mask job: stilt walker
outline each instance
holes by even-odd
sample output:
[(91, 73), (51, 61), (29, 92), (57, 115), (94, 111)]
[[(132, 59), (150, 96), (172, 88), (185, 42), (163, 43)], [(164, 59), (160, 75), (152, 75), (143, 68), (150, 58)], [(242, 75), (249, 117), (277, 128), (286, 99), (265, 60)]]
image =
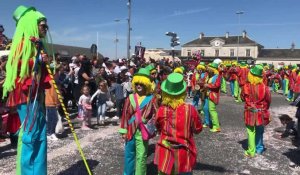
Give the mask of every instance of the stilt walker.
[(244, 119), (247, 130), (248, 136), (248, 147), (245, 152), (245, 156), (250, 157), (254, 157), (256, 153), (261, 155), (265, 148), (263, 142), (264, 127), (269, 124), (270, 120), (270, 116), (269, 109), (271, 101), (271, 97), (269, 87), (264, 84), (262, 75), (263, 73), (263, 68), (261, 65), (257, 65), (252, 68), (248, 74), (248, 83), (245, 84), (242, 91), (242, 97), (245, 102), (244, 111)]
[(17, 111), (19, 115), (21, 123), (21, 127), (19, 133), (17, 156), (17, 169), (16, 174), (21, 175), (47, 175), (47, 149), (46, 128), (44, 96), (46, 88), (50, 88), (50, 78), (45, 67), (45, 62), (46, 58), (41, 53), (41, 47), (37, 46), (35, 42), (37, 40), (44, 43), (46, 42), (45, 37), (48, 29), (46, 17), (33, 7), (19, 6), (14, 12), (13, 17), (16, 22), (16, 30), (12, 40), (12, 44), (6, 67), (7, 72), (5, 82), (3, 86), (3, 92), (4, 98), (9, 93), (7, 105), (11, 107), (17, 107)]

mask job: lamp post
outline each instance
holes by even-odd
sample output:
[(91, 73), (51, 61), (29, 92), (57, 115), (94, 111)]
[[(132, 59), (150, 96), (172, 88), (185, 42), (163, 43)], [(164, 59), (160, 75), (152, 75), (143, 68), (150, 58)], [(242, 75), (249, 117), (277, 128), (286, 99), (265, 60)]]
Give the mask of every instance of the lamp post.
[(130, 40), (131, 24), (131, 0), (128, 0), (127, 4), (128, 8), (128, 20), (127, 18), (128, 22), (128, 29), (127, 44), (127, 58), (129, 61), (130, 57), (130, 51), (131, 47), (130, 44)]
[(170, 45), (172, 49), (172, 57), (174, 63), (174, 53), (175, 55), (174, 47), (180, 45), (179, 38), (177, 35), (177, 33), (173, 32), (167, 32), (165, 33), (166, 35), (171, 37), (171, 41)]
[[(118, 41), (119, 43), (117, 28), (116, 26), (116, 36), (115, 41), (114, 41), (116, 45), (115, 48), (115, 59), (119, 58), (118, 57)], [(117, 23), (121, 20), (118, 19), (113, 20)]]
[[(237, 11), (236, 13), (238, 16), (238, 23), (239, 33), (240, 31), (240, 15), (244, 14), (244, 11)], [(239, 38), (239, 34), (238, 34), (237, 49), (237, 63), (239, 59), (239, 45), (240, 43)]]

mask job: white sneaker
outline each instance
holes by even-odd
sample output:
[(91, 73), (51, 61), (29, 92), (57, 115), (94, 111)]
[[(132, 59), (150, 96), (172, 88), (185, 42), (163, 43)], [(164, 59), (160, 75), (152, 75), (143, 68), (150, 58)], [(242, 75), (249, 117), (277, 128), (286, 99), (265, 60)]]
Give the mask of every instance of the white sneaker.
[(55, 141), (60, 140), (55, 136), (57, 135), (53, 134), (50, 136), (53, 141)]
[(113, 119), (111, 120), (119, 120), (119, 117), (115, 116), (111, 118)]
[(110, 118), (106, 116), (102, 118), (104, 118), (104, 120), (106, 120)]

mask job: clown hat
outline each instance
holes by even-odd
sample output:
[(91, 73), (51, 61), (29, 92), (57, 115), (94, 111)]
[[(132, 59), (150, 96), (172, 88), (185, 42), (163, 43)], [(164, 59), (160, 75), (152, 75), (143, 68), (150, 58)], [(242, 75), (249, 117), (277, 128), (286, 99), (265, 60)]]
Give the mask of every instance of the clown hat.
[(144, 68), (140, 68), (138, 72), (135, 74), (133, 75), (136, 76), (143, 76), (149, 78), (150, 78), (150, 71), (148, 69)]
[(264, 68), (260, 65), (255, 65), (254, 67), (250, 69), (251, 74), (256, 75), (254, 76), (262, 77), (263, 69)]
[(18, 6), (16, 10), (15, 10), (13, 14), (13, 18), (17, 23), (23, 15), (27, 13), (26, 12), (30, 11), (31, 10), (35, 10), (33, 11), (37, 10), (33, 7), (26, 7), (22, 5)]
[(214, 63), (210, 63), (209, 66), (210, 67), (216, 69), (218, 69), (218, 64), (213, 62)]
[(162, 82), (161, 89), (166, 93), (170, 95), (179, 95), (185, 92), (187, 87), (186, 83), (182, 74), (176, 73), (170, 73), (172, 74), (168, 75), (167, 79)]

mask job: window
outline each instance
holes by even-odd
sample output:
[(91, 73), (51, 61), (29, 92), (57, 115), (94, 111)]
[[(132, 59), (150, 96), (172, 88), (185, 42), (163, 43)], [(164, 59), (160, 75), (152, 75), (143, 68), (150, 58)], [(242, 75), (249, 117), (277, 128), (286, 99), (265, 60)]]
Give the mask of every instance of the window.
[(250, 49), (246, 49), (246, 57), (250, 57), (251, 56), (250, 51)]
[(219, 50), (217, 48), (215, 51), (215, 56), (218, 57), (219, 55)]
[(230, 49), (230, 57), (234, 57), (234, 49)]
[(191, 56), (191, 50), (187, 50), (187, 56)]
[(205, 56), (205, 50), (201, 50), (200, 52), (202, 57)]

